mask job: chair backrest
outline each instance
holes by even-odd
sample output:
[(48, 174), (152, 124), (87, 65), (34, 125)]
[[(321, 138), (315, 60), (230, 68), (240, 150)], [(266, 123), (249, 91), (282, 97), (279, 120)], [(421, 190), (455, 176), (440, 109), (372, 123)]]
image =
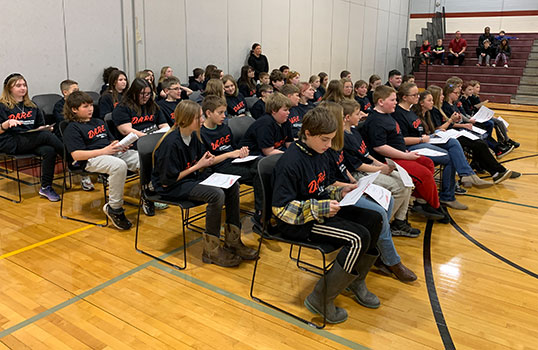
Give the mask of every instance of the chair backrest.
[(120, 140), (123, 138), (121, 134), (119, 132), (115, 124), (112, 119), (112, 112), (105, 114), (104, 120), (109, 131), (115, 139)]
[(190, 95), (189, 96), (189, 100), (194, 101), (194, 102), (199, 103), (203, 100), (202, 93), (201, 91), (195, 91)]
[(242, 117), (238, 117), (232, 118), (228, 120), (228, 126), (231, 130), (233, 137), (235, 143), (239, 143), (239, 142), (243, 137), (247, 130), (256, 120), (250, 116), (244, 116)]
[(272, 194), (273, 190), (272, 185), (272, 178), (273, 170), (277, 162), (280, 158), (282, 154), (275, 154), (270, 156), (264, 157), (258, 162), (258, 172), (262, 184), (263, 202), (262, 217), (262, 221), (265, 221), (265, 217), (266, 218), (270, 219), (272, 210)]
[(52, 115), (54, 106), (58, 101), (62, 99), (62, 96), (58, 94), (39, 94), (41, 95), (37, 95), (33, 96), (32, 100), (45, 115), (45, 116)]
[(100, 97), (100, 94), (94, 91), (85, 91), (85, 93), (86, 93), (92, 98), (94, 105), (97, 104)]
[(141, 189), (144, 191), (146, 190), (147, 186), (151, 180), (152, 166), (153, 168), (152, 159), (152, 154), (155, 147), (160, 138), (165, 134), (159, 133), (154, 133), (142, 137), (137, 141), (137, 145), (139, 157), (139, 172)]
[(259, 98), (255, 96), (250, 96), (252, 97), (245, 97), (245, 100), (247, 104), (247, 109), (250, 110), (253, 106), (259, 99)]
[[(63, 159), (65, 163), (70, 171), (81, 170), (82, 170), (82, 167), (78, 165), (74, 165), (74, 160), (71, 155), (68, 151), (66, 147), (65, 143), (63, 143), (64, 152), (64, 156)], [(59, 125), (58, 127), (63, 142), (64, 134), (65, 130), (69, 123), (67, 120), (62, 120)]]

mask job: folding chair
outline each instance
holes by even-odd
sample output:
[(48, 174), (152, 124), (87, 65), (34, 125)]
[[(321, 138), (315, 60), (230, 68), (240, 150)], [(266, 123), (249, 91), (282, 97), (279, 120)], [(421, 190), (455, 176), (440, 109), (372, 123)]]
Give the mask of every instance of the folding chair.
[[(136, 224), (135, 245), (136, 251), (177, 269), (182, 270), (187, 267), (186, 242), (186, 230), (188, 229), (202, 234), (205, 230), (193, 223), (205, 217), (205, 211), (190, 216), (190, 209), (204, 205), (206, 203), (193, 201), (181, 200), (175, 201), (164, 198), (160, 195), (151, 190), (149, 185), (151, 181), (152, 165), (153, 161), (152, 156), (153, 151), (158, 141), (164, 135), (159, 133), (144, 136), (138, 140), (138, 148), (140, 163), (140, 186), (141, 190), (140, 199)], [(143, 200), (165, 203), (169, 205), (178, 206), (181, 210), (183, 245), (183, 255), (184, 265), (180, 266), (169, 262), (148, 252), (143, 250), (138, 247), (140, 219), (140, 214), (142, 206)]]
[(197, 103), (201, 103), (203, 99), (202, 92), (200, 91), (195, 91), (190, 95), (189, 96), (189, 100), (193, 101)]
[[(339, 246), (302, 241), (292, 240), (285, 237), (281, 234), (268, 229), (269, 222), (272, 214), (272, 188), (271, 181), (273, 170), (277, 162), (281, 155), (277, 154), (263, 158), (258, 164), (258, 169), (263, 187), (263, 203), (262, 222), (264, 235), (261, 235), (258, 247), (258, 253), (259, 255), (264, 238), (273, 239), (281, 242), (299, 246), (301, 248), (306, 248), (316, 250), (320, 252), (322, 257), (322, 277), (326, 274), (331, 264), (327, 264), (326, 255), (335, 251), (341, 247)], [(325, 315), (321, 325), (314, 323), (303, 318), (266, 301), (254, 295), (254, 289), (255, 279), (259, 261), (262, 259), (260, 254), (260, 259), (256, 260), (253, 272), (250, 291), (250, 295), (252, 299), (262, 304), (284, 313), (302, 322), (318, 329), (323, 329), (326, 325), (326, 320)], [(323, 291), (323, 300), (326, 300), (326, 291), (327, 287), (325, 283)], [(323, 314), (326, 315), (326, 306), (324, 303)]]
[(100, 119), (100, 111), (98, 102), (100, 97), (100, 94), (94, 91), (85, 91), (85, 93), (87, 93), (92, 98), (93, 102), (94, 109), (93, 113), (92, 118), (96, 118)]
[(41, 94), (39, 95), (33, 96), (32, 100), (44, 114), (44, 119), (46, 124), (50, 124), (54, 123), (53, 118), (52, 120), (53, 114), (53, 110), (54, 106), (58, 101), (62, 99), (62, 96), (58, 94)]
[[(3, 172), (4, 170), (5, 174), (0, 174), (3, 177), (17, 182), (18, 194), (18, 199), (14, 199), (6, 196), (0, 195), (0, 198), (5, 199), (11, 201), (15, 203), (22, 203), (21, 184), (24, 181), (20, 179), (20, 171), (27, 169), (33, 169), (38, 166), (36, 161), (41, 159), (38, 155), (34, 154), (10, 154), (4, 153), (0, 155), (3, 159), (4, 167)], [(11, 162), (11, 166), (12, 172), (16, 172), (16, 177), (9, 175), (10, 169), (7, 162)], [(28, 164), (20, 165), (19, 161), (27, 161)], [(26, 183), (32, 186), (38, 184), (39, 181), (31, 183)]]
[(259, 99), (259, 98), (255, 96), (251, 96), (249, 97), (245, 97), (245, 100), (247, 104), (247, 109), (250, 110), (253, 106)]
[[(107, 180), (108, 178), (106, 174), (85, 171), (82, 167), (74, 164), (74, 160), (64, 144), (64, 155), (63, 159), (64, 163), (63, 170), (63, 183), (61, 196), (60, 213), (60, 218), (94, 225), (104, 227), (108, 225), (108, 216), (104, 214), (105, 218), (105, 224), (100, 224), (96, 222), (93, 222), (68, 216), (63, 214), (63, 208), (65, 193), (67, 186), (67, 175), (69, 175), (70, 183), (69, 189), (71, 186), (71, 176), (75, 174), (78, 175), (83, 176), (95, 174), (96, 175), (101, 175), (103, 180), (103, 192), (105, 204), (107, 201), (107, 188), (108, 184)], [(59, 128), (62, 138), (66, 127), (67, 127), (68, 123), (67, 121), (62, 121), (59, 126)]]

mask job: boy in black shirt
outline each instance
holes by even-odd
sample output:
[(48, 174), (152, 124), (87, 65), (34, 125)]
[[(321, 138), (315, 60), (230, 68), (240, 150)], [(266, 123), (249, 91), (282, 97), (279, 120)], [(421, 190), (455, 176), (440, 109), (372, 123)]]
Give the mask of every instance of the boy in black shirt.
[(257, 169), (258, 160), (253, 160), (248, 162), (236, 163), (231, 162), (237, 158), (243, 158), (249, 155), (249, 149), (245, 146), (238, 148), (230, 128), (223, 123), (225, 119), (225, 113), (227, 105), (226, 100), (214, 95), (209, 95), (204, 100), (202, 104), (202, 109), (206, 118), (200, 130), (202, 140), (206, 149), (216, 157), (211, 168), (216, 172), (241, 176), (240, 182), (253, 186), (254, 191), (255, 209), (255, 219), (258, 224), (260, 220), (262, 207), (262, 188)]
[(123, 206), (123, 194), (127, 170), (138, 171), (139, 167), (139, 159), (136, 151), (127, 149), (114, 140), (108, 132), (104, 121), (92, 118), (93, 108), (93, 102), (90, 96), (84, 92), (76, 91), (68, 96), (64, 108), (65, 119), (70, 121), (64, 132), (64, 142), (67, 150), (75, 161), (80, 163), (86, 171), (104, 173), (108, 174), (109, 192), (109, 201), (104, 205), (103, 210), (117, 228), (125, 230), (130, 229), (133, 224), (125, 217)]
[(189, 88), (193, 91), (199, 91), (203, 92), (204, 88), (205, 73), (203, 69), (201, 68), (195, 68), (193, 71), (193, 76), (189, 83)]
[[(311, 312), (323, 315), (323, 305), (326, 304), (325, 315), (328, 323), (343, 323), (348, 317), (345, 309), (334, 306), (334, 300), (346, 287), (356, 295), (368, 292), (364, 281), (369, 269), (378, 256), (376, 245), (381, 228), (381, 216), (376, 212), (350, 206), (340, 207), (338, 201), (357, 185), (349, 185), (342, 187), (330, 186), (328, 170), (330, 160), (325, 153), (331, 146), (331, 141), (336, 135), (337, 121), (329, 115), (327, 109), (317, 108), (310, 111), (305, 115), (298, 141), (292, 144), (276, 164), (273, 173), (272, 213), (277, 217), (277, 229), (289, 238), (317, 242), (326, 242), (343, 247), (338, 254), (332, 267), (326, 275), (319, 280), (311, 294), (307, 296), (304, 304)], [(380, 307), (378, 304), (365, 306), (373, 308)], [(325, 301), (323, 299), (324, 285), (326, 285)]]
[(258, 119), (265, 114), (266, 107), (265, 104), (268, 98), (273, 92), (273, 88), (271, 85), (267, 84), (262, 84), (259, 88), (259, 92), (260, 96), (259, 100), (254, 104), (250, 110), (251, 114), (254, 119)]
[(166, 119), (166, 121), (170, 127), (173, 126), (175, 121), (174, 116), (174, 111), (178, 103), (181, 101), (183, 92), (180, 85), (179, 79), (173, 76), (164, 79), (161, 84), (162, 88), (166, 95), (166, 99), (164, 99), (157, 101), (157, 104), (160, 108), (162, 113)]
[(249, 127), (241, 141), (241, 146), (248, 146), (251, 155), (268, 155), (282, 153), (287, 149), (293, 140), (291, 128), (291, 125), (287, 119), (289, 114), (289, 109), (291, 105), (290, 99), (279, 93), (273, 93), (268, 99), (266, 103), (266, 114), (256, 121)]
[(277, 70), (273, 70), (270, 75), (270, 83), (275, 91), (280, 91), (281, 87), (285, 84), (285, 76), (281, 71)]
[(290, 122), (292, 130), (292, 135), (295, 140), (298, 135), (302, 125), (302, 120), (303, 114), (302, 116), (298, 107), (300, 99), (299, 93), (300, 91), (298, 87), (294, 85), (290, 84), (286, 84), (281, 88), (281, 93), (290, 99), (291, 103), (291, 107), (289, 111), (288, 120)]
[(435, 65), (435, 61), (439, 60), (441, 65), (444, 65), (445, 48), (444, 48), (442, 39), (437, 39), (437, 45), (432, 48), (432, 52), (433, 62)]

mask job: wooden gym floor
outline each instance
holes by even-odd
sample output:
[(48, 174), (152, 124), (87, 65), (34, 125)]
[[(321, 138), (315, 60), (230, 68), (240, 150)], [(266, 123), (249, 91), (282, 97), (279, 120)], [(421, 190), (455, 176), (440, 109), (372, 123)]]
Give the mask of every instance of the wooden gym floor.
[[(249, 292), (253, 263), (245, 262), (239, 268), (227, 269), (202, 264), (200, 235), (190, 231), (187, 236), (188, 269), (181, 271), (173, 270), (134, 251), (134, 228), (126, 232), (66, 220), (59, 218), (59, 205), (39, 198), (36, 187), (23, 185), (24, 201), (20, 204), (0, 200), (0, 349), (232, 349), (328, 349), (332, 348), (383, 349), (536, 349), (538, 342), (538, 185), (538, 118), (529, 113), (503, 110), (501, 114), (510, 124), (510, 134), (523, 145), (502, 160), (508, 168), (524, 173), (522, 177), (487, 189), (473, 189), (457, 198), (471, 208), (466, 211), (449, 210), (455, 223), (446, 225), (435, 223), (429, 231), (421, 218), (410, 216), (410, 221), (424, 232), (418, 239), (394, 238), (395, 243), (404, 263), (418, 274), (419, 280), (409, 285), (371, 272), (367, 279), (368, 287), (380, 297), (382, 305), (378, 310), (365, 309), (344, 294), (335, 303), (347, 309), (350, 317), (345, 323), (316, 330), (250, 300)], [(317, 277), (298, 269), (288, 257), (288, 246), (271, 241), (263, 245), (255, 293), (310, 319), (312, 315), (301, 304), (310, 291)], [(178, 208), (169, 208), (150, 218), (142, 216), (143, 246), (176, 263), (182, 259)], [(67, 194), (66, 211), (102, 221), (102, 190), (97, 182), (94, 193), (83, 193), (77, 185)], [(248, 218), (244, 218), (244, 241), (254, 247), (258, 237), (251, 232)], [(0, 194), (15, 193), (14, 182), (1, 178)], [(125, 192), (136, 203), (137, 185), (130, 185)], [(135, 222), (136, 207), (126, 205), (128, 217)], [(244, 207), (252, 207), (252, 197), (242, 200)]]

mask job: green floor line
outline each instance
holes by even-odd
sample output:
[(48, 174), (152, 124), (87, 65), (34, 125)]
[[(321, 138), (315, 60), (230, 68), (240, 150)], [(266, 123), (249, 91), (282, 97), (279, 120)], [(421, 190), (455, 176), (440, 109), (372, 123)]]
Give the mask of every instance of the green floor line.
[[(152, 265), (154, 261), (153, 259), (132, 269), (109, 280), (89, 290), (63, 302), (38, 314), (0, 332), (0, 339), (16, 331), (34, 323), (44, 318), (93, 294), (142, 270)], [(174, 250), (161, 256), (163, 259), (182, 250), (184, 247), (182, 246)], [(201, 241), (201, 237), (187, 243), (187, 247)]]
[(487, 197), (477, 196), (478, 195), (465, 194), (465, 196), (481, 199), (497, 202), (499, 202), (513, 205), (518, 206), (520, 206), (534, 209), (538, 209), (538, 207), (530, 205), (513, 202), (497, 199)]
[(318, 330), (282, 313), (258, 303), (225, 290), (177, 270), (161, 264), (153, 260), (150, 265), (164, 271), (174, 275), (203, 288), (214, 292), (249, 307), (265, 313), (281, 320), (289, 323), (343, 345), (353, 349), (369, 349), (369, 348), (342, 337), (334, 334), (325, 330)]

